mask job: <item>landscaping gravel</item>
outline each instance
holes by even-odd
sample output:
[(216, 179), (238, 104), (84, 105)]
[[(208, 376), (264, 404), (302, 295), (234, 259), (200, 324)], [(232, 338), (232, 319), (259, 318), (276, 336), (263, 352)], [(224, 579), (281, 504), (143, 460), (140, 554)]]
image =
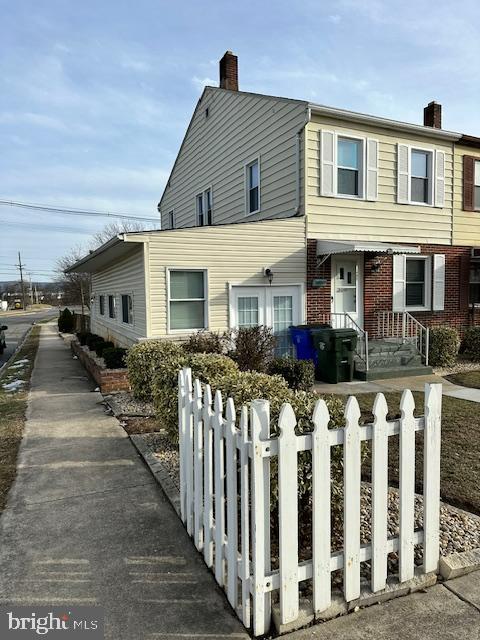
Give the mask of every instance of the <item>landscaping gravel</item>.
[(433, 367), (434, 373), (439, 376), (444, 377), (451, 374), (460, 373), (477, 370), (480, 369), (480, 363), (464, 358), (460, 357), (457, 361), (455, 365), (451, 367)]
[[(454, 553), (462, 552), (480, 548), (480, 517), (442, 503), (440, 511), (440, 553), (445, 556)], [(150, 433), (142, 436), (177, 487), (179, 487), (179, 461), (177, 447), (172, 445), (165, 434), (159, 433)], [(361, 543), (369, 543), (371, 538), (371, 486), (364, 483), (361, 490)], [(390, 538), (398, 535), (399, 521), (399, 495), (396, 489), (390, 488), (388, 500), (389, 505), (388, 534)], [(415, 501), (415, 528), (420, 529), (423, 525), (423, 497), (416, 494)], [(332, 549), (341, 549), (343, 536), (340, 532), (332, 538)], [(390, 571), (396, 571), (398, 554), (390, 554), (389, 559)], [(415, 561), (417, 565), (422, 564), (422, 547), (418, 545), (415, 549)], [(362, 571), (366, 575), (369, 571), (369, 563), (361, 563), (365, 566)]]
[(120, 392), (104, 396), (104, 400), (111, 409), (115, 416), (135, 416), (150, 417), (155, 415), (154, 408), (152, 403), (139, 400), (135, 398), (131, 392)]

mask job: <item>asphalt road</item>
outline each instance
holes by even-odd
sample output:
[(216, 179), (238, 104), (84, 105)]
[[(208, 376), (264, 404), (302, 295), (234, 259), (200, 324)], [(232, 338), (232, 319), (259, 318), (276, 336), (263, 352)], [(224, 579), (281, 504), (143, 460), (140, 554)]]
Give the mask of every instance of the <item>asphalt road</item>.
[(15, 350), (16, 346), (22, 338), (29, 327), (34, 323), (47, 318), (58, 317), (58, 309), (53, 308), (48, 310), (44, 311), (14, 315), (4, 314), (0, 314), (0, 325), (7, 325), (9, 330), (5, 331), (7, 348), (0, 357), (0, 367), (8, 360)]

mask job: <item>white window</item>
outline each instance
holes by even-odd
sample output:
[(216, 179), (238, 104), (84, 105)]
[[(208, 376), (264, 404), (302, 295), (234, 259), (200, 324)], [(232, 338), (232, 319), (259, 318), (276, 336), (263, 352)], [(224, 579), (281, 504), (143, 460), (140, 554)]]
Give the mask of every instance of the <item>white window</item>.
[(433, 255), (393, 255), (393, 290), (392, 311), (439, 311), (444, 310), (445, 304), (445, 254), (435, 254)]
[(168, 274), (169, 331), (189, 331), (207, 328), (208, 324), (207, 313), (207, 274), (206, 270), (169, 269)]
[(101, 316), (105, 315), (105, 297), (104, 295), (100, 295), (99, 298), (99, 310)]
[(109, 294), (108, 299), (109, 316), (112, 320), (116, 318), (116, 299), (114, 295), (110, 295)]
[(204, 192), (197, 194), (196, 199), (196, 206), (197, 226), (203, 226), (212, 224), (213, 216), (213, 204), (212, 189), (208, 187)]
[(474, 206), (475, 210), (480, 210), (480, 161), (475, 161), (474, 174)]
[(337, 142), (337, 195), (342, 195), (362, 197), (362, 166), (363, 146), (362, 141), (348, 138), (338, 137)]
[(246, 209), (247, 215), (257, 213), (260, 209), (260, 165), (258, 158), (246, 165)]
[(126, 294), (121, 295), (122, 305), (122, 322), (126, 324), (133, 324), (133, 296)]
[(443, 208), (445, 201), (445, 153), (439, 150), (416, 148), (399, 142), (397, 149), (397, 202), (403, 204), (416, 204), (432, 206)]
[(175, 227), (175, 221), (174, 210), (172, 210), (168, 212), (168, 228), (170, 229), (174, 229)]
[(330, 197), (353, 198), (375, 201), (378, 197), (378, 153), (379, 145), (378, 140), (353, 136), (332, 131), (322, 130), (320, 134), (320, 195)]

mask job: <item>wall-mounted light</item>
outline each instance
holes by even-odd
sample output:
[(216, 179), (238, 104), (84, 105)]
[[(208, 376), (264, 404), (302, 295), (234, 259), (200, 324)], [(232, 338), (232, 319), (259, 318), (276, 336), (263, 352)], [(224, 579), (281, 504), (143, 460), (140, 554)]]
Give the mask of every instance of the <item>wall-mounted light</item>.
[(371, 269), (372, 273), (378, 273), (380, 269), (381, 265), (381, 262), (379, 258), (378, 257), (373, 261)]
[(272, 284), (273, 278), (274, 275), (272, 270), (269, 268), (264, 268), (264, 275), (268, 280), (270, 285)]

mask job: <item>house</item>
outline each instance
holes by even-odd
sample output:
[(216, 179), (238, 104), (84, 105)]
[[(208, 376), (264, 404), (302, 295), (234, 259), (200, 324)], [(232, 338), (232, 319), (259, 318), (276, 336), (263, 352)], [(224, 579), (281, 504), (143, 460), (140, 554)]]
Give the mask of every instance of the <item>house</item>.
[(462, 329), (472, 322), (468, 295), (472, 245), (480, 243), (480, 235), (470, 236), (467, 228), (480, 229), (474, 207), (466, 211), (464, 191), (474, 178), (462, 169), (462, 155), (480, 157), (480, 146), (472, 138), (441, 129), (441, 106), (433, 101), (425, 108), (422, 126), (291, 99), (239, 91), (237, 57), (227, 51), (220, 62), (220, 87), (206, 87), (197, 104), (158, 207), (163, 230), (121, 234), (77, 263), (71, 270), (92, 273), (92, 329), (125, 346), (144, 339), (167, 337), (178, 340), (199, 329), (219, 330), (255, 324), (272, 326), (285, 350), (290, 324), (330, 321), (334, 326), (355, 328), (358, 334), (357, 375), (366, 378), (428, 371), (428, 327), (446, 323)]

